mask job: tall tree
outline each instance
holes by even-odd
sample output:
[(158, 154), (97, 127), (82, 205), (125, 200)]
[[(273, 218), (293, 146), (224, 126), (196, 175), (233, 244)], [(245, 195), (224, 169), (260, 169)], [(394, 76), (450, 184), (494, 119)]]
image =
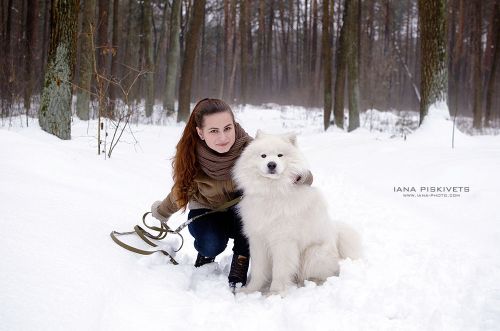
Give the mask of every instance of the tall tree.
[(489, 77), (486, 94), (486, 98), (485, 117), (484, 122), (485, 127), (489, 127), (492, 113), (491, 111), (492, 107), (492, 100), (495, 93), (495, 88), (497, 85), (498, 71), (498, 67), (500, 59), (500, 0), (495, 0), (495, 4), (493, 18), (492, 22), (493, 34), (493, 46), (494, 48), (491, 63), (490, 77)]
[(143, 46), (145, 61), (145, 69), (149, 71), (145, 77), (145, 109), (146, 117), (150, 117), (152, 114), (154, 102), (154, 73), (153, 50), (152, 23), (152, 7), (151, 0), (145, 0), (142, 2), (143, 8), (143, 14), (142, 29), (144, 38), (143, 39)]
[(265, 62), (264, 66), (265, 68), (264, 72), (265, 76), (265, 83), (266, 83), (264, 87), (268, 95), (273, 94), (273, 77), (274, 79), (273, 70), (273, 61), (272, 52), (273, 38), (274, 14), (274, 0), (269, 0), (270, 4), (269, 5), (268, 17), (267, 32), (265, 50), (265, 58), (264, 62)]
[[(110, 45), (108, 32), (109, 28), (109, 17), (110, 1), (106, 0), (98, 0), (98, 8), (97, 33), (96, 40), (97, 38), (96, 53), (97, 70), (101, 76), (109, 77), (110, 73), (110, 67), (113, 50)], [(99, 101), (100, 103), (99, 107), (101, 115), (110, 118), (114, 118), (114, 113), (108, 102), (106, 102), (109, 96), (109, 85), (107, 80), (102, 80), (97, 84), (100, 91)]]
[(309, 98), (309, 104), (313, 104), (316, 96), (316, 92), (317, 88), (316, 87), (315, 80), (317, 69), (316, 70), (317, 50), (317, 44), (318, 34), (317, 30), (318, 20), (318, 8), (316, 0), (312, 0), (311, 19), (311, 34), (310, 55), (309, 59), (310, 63), (309, 69), (310, 67), (309, 82), (310, 87)]
[(12, 91), (11, 93), (13, 79), (12, 52), (12, 39), (14, 39), (12, 35), (12, 18), (14, 11), (13, 0), (8, 0), (5, 10), (5, 14), (2, 18), (3, 38), (2, 42), (3, 46), (1, 48), (3, 52), (2, 57), (2, 70), (1, 74), (5, 78), (0, 80), (0, 89), (2, 105), (2, 117), (7, 116), (9, 108), (12, 102)]
[(349, 114), (349, 120), (348, 131), (352, 131), (359, 127), (360, 123), (359, 114), (359, 101), (360, 97), (359, 80), (359, 67), (358, 63), (359, 59), (359, 18), (359, 0), (346, 0), (346, 4), (345, 9), (347, 13), (348, 39), (346, 43), (348, 51), (347, 59), (348, 73), (348, 92)]
[(231, 0), (230, 19), (231, 19), (230, 23), (232, 27), (231, 29), (232, 33), (230, 36), (231, 40), (230, 57), (231, 61), (229, 62), (228, 69), (228, 76), (227, 93), (229, 100), (234, 100), (235, 96), (236, 69), (238, 62), (237, 50), (240, 43), (240, 34), (237, 33), (236, 21), (237, 13), (237, 0)]
[(446, 23), (447, 21), (446, 0), (418, 0), (419, 19), (421, 40), (421, 78), (420, 89), (421, 93), (420, 108), (420, 125), (423, 121), (428, 112), (429, 106), (439, 101), (447, 101), (447, 78), (446, 51)]
[(178, 71), (179, 55), (179, 39), (180, 27), (181, 5), (181, 0), (173, 0), (170, 23), (169, 47), (167, 55), (166, 82), (164, 102), (163, 104), (164, 110), (169, 116), (175, 112), (174, 106), (175, 96), (176, 80)]
[[(302, 22), (302, 43), (301, 48), (302, 56), (301, 60), (302, 60), (300, 71), (300, 79), (298, 87), (301, 89), (309, 85), (309, 81), (310, 75), (309, 71), (307, 70), (310, 59), (309, 56), (310, 52), (309, 43), (309, 28), (308, 15), (309, 4), (308, 0), (305, 0), (304, 7), (304, 14)], [(297, 6), (299, 7), (301, 1), (297, 0)], [(298, 15), (300, 15), (300, 12), (298, 8)], [(296, 39), (299, 40), (299, 35)]]
[(43, 90), (39, 115), (39, 122), (42, 129), (61, 138), (66, 140), (71, 138), (71, 98), (72, 94), (71, 83), (73, 69), (75, 61), (77, 24), (78, 8), (79, 0), (59, 0), (53, 2), (51, 14), (51, 30), (48, 63)]
[(492, 24), (493, 26), (493, 48), (494, 46), (491, 64), (490, 77), (488, 81), (488, 85), (486, 89), (486, 107), (484, 117), (484, 126), (488, 127), (490, 126), (492, 103), (493, 96), (495, 95), (495, 86), (497, 86), (498, 72), (498, 63), (500, 56), (500, 0), (495, 0), (495, 5)]
[(465, 12), (465, 0), (454, 0), (455, 4), (452, 8), (451, 37), (450, 48), (449, 82), (449, 89), (448, 93), (450, 110), (454, 112), (458, 110), (459, 105), (460, 87), (461, 77), (463, 70), (462, 70), (464, 59), (464, 48)]
[(133, 71), (139, 67), (139, 50), (141, 43), (141, 39), (139, 38), (140, 24), (140, 8), (138, 2), (135, 0), (129, 0), (128, 3), (127, 16), (127, 23), (125, 26), (124, 32), (127, 37), (125, 40), (125, 52), (124, 50), (125, 58), (125, 65), (130, 68), (123, 79), (123, 83), (126, 89), (129, 89), (129, 93), (128, 99), (133, 100), (137, 98), (138, 85), (136, 81), (136, 72)]
[(324, 130), (328, 129), (330, 121), (332, 106), (332, 52), (330, 40), (331, 39), (330, 22), (330, 13), (329, 6), (330, 0), (323, 0), (323, 10), (322, 33), (322, 60), (324, 64), (324, 115)]
[(233, 29), (234, 21), (232, 15), (231, 4), (234, 0), (224, 0), (223, 8), (224, 14), (224, 51), (224, 60), (225, 64), (223, 68), (223, 76), (221, 80), (220, 92), (219, 93), (222, 97), (230, 99), (229, 88), (229, 79), (231, 64), (232, 63), (233, 41), (234, 27)]
[(472, 62), (473, 77), (472, 82), (473, 86), (473, 128), (480, 129), (482, 125), (482, 72), (481, 68), (482, 50), (482, 8), (481, 4), (482, 0), (473, 0), (471, 4), (473, 7), (473, 24), (471, 34), (472, 57)]
[(289, 30), (290, 24), (288, 23), (290, 14), (291, 13), (285, 10), (285, 0), (280, 0), (278, 10), (279, 8), (279, 21), (281, 24), (281, 40), (280, 47), (281, 59), (279, 62), (281, 66), (281, 78), (279, 82), (280, 94), (282, 94), (288, 90), (289, 80), (288, 73), (289, 75), (289, 66), (288, 64), (290, 55), (289, 50)]
[[(119, 39), (120, 34), (121, 24), (120, 5), (119, 7), (120, 1), (118, 0), (113, 0), (112, 40), (112, 44), (113, 52), (112, 50), (111, 71), (111, 76), (114, 80), (118, 80), (119, 72), (119, 63), (123, 57), (122, 52), (119, 48)], [(119, 88), (113, 83), (109, 88), (110, 110), (111, 113), (115, 113), (115, 109), (117, 98), (119, 94)]]
[(191, 91), (193, 72), (199, 37), (205, 9), (205, 0), (198, 0), (194, 2), (186, 39), (186, 43), (181, 72), (179, 94), (179, 107), (177, 119), (178, 122), (187, 120), (190, 113), (190, 107)]
[(339, 37), (338, 45), (336, 51), (336, 71), (335, 88), (334, 111), (334, 120), (337, 127), (343, 129), (344, 125), (344, 104), (345, 82), (346, 73), (347, 51), (347, 39), (346, 35), (348, 30), (346, 22), (347, 18), (347, 12), (344, 8), (343, 23), (340, 30)]
[(26, 28), (25, 57), (26, 55), (25, 72), (24, 80), (26, 85), (24, 96), (24, 106), (27, 113), (30, 109), (31, 105), (31, 99), (34, 87), (39, 72), (40, 63), (38, 47), (39, 47), (39, 4), (38, 0), (31, 1), (27, 7)]
[(265, 34), (266, 29), (265, 18), (265, 0), (259, 0), (258, 11), (258, 24), (257, 47), (257, 51), (256, 55), (257, 59), (256, 84), (259, 91), (263, 91), (264, 81), (264, 69), (263, 62), (264, 64)]
[(241, 45), (240, 49), (241, 61), (241, 67), (240, 65), (241, 73), (240, 77), (241, 79), (241, 86), (240, 101), (244, 106), (247, 101), (247, 84), (248, 62), (248, 55), (247, 48), (248, 50), (247, 39), (247, 13), (246, 15), (247, 7), (247, 0), (240, 0), (240, 16), (239, 25)]
[(83, 31), (80, 37), (80, 55), (79, 76), (79, 87), (77, 90), (77, 102), (76, 106), (77, 116), (82, 120), (89, 120), (89, 108), (91, 84), (93, 72), (93, 55), (94, 51), (92, 48), (92, 44), (91, 40), (92, 36), (91, 27), (95, 27), (95, 0), (84, 0), (82, 23), (83, 26), (82, 31)]
[(105, 75), (109, 74), (109, 70), (108, 70), (110, 62), (109, 54), (109, 38), (108, 34), (109, 16), (109, 12), (110, 2), (107, 0), (98, 0), (98, 9), (97, 32), (97, 61), (98, 69), (101, 73)]

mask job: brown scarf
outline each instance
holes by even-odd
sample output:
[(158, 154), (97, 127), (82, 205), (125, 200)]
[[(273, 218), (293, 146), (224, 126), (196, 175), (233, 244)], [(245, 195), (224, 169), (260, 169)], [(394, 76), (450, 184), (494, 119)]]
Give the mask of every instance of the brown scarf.
[(202, 169), (207, 175), (216, 180), (227, 180), (231, 178), (231, 171), (236, 161), (241, 154), (243, 150), (252, 139), (237, 122), (235, 125), (235, 142), (227, 153), (219, 153), (211, 149), (204, 140), (199, 140), (196, 147), (197, 159)]

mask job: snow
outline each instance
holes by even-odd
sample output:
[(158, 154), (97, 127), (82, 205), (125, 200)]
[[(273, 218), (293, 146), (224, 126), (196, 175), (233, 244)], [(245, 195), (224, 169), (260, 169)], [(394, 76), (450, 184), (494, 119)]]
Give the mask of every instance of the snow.
[[(362, 234), (365, 253), (363, 260), (342, 262), (340, 277), (331, 277), (322, 285), (307, 283), (305, 287), (292, 289), (286, 297), (238, 294), (234, 296), (226, 287), (231, 257), (231, 242), (215, 263), (196, 269), (192, 266), (196, 255), (192, 239), (186, 229), (184, 247), (176, 256), (180, 266), (173, 266), (163, 255), (139, 256), (124, 250), (113, 243), (109, 236), (111, 230), (130, 231), (154, 201), (165, 197), (172, 185), (170, 161), (183, 128), (172, 120), (163, 121), (164, 125), (131, 125), (109, 159), (96, 155), (96, 121), (82, 122), (74, 119), (71, 141), (63, 141), (40, 130), (35, 119), (23, 128), (24, 117), (15, 119), (0, 130), (0, 195), (2, 238), (0, 245), (0, 330), (185, 330), (498, 330), (500, 323), (500, 229), (498, 211), (500, 187), (500, 136), (468, 136), (455, 131), (455, 148), (451, 149), (452, 123), (440, 107), (430, 110), (428, 120), (405, 140), (402, 136), (362, 128), (348, 134), (334, 127), (323, 133), (321, 112), (295, 107), (271, 105), (234, 107), (238, 121), (252, 136), (258, 128), (268, 132), (296, 131), (315, 178), (314, 184), (328, 196), (331, 216), (351, 224)], [(407, 197), (394, 189), (432, 187), (469, 187), (469, 192), (461, 192), (459, 197)], [(169, 236), (160, 246), (171, 251), (179, 243), (178, 238)], [(186, 214), (177, 213), (169, 220), (174, 227), (184, 222)], [(129, 243), (140, 245), (138, 239), (126, 238)]]

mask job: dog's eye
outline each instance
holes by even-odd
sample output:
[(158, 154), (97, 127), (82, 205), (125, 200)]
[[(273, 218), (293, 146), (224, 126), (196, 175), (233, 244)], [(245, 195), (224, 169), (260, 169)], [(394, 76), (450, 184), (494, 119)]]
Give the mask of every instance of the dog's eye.
[(283, 156), (283, 154), (279, 154), (276, 156), (281, 157)]
[(266, 154), (262, 154), (261, 156), (262, 158), (266, 158), (267, 155)]

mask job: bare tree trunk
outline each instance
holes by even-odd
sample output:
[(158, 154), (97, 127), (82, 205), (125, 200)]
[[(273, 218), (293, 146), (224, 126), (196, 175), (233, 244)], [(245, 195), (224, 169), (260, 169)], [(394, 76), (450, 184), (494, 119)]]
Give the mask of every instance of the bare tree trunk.
[(215, 60), (214, 77), (215, 81), (219, 83), (219, 85), (215, 84), (213, 86), (213, 93), (217, 98), (222, 99), (221, 88), (222, 81), (221, 78), (223, 75), (222, 71), (224, 70), (223, 51), (223, 42), (224, 44), (223, 36), (222, 21), (221, 17), (218, 17), (217, 22), (216, 34), (215, 49)]
[(91, 26), (95, 26), (95, 0), (85, 0), (83, 11), (83, 21), (82, 19), (83, 29), (80, 41), (80, 55), (79, 78), (80, 78), (79, 87), (77, 90), (77, 102), (76, 106), (77, 116), (82, 120), (89, 120), (89, 108), (91, 84), (93, 69), (92, 60), (94, 51), (91, 46)]
[(24, 105), (27, 115), (31, 107), (31, 99), (36, 78), (39, 74), (39, 58), (38, 54), (39, 38), (39, 33), (38, 29), (39, 23), (39, 4), (38, 0), (28, 2), (30, 2), (27, 7), (26, 28), (25, 57), (26, 55), (25, 74), (24, 82), (25, 82)]
[(429, 106), (439, 101), (447, 101), (447, 76), (446, 53), (446, 40), (447, 36), (446, 29), (446, 0), (418, 0), (419, 14), (419, 19), (421, 34), (421, 80), (420, 125), (428, 113)]
[(344, 125), (344, 104), (345, 82), (346, 77), (347, 47), (346, 35), (348, 32), (346, 21), (347, 17), (347, 12), (344, 7), (344, 21), (340, 30), (339, 40), (338, 45), (336, 51), (336, 73), (335, 88), (334, 111), (334, 120), (337, 127), (343, 129)]
[(460, 94), (459, 92), (462, 70), (464, 59), (464, 41), (465, 19), (465, 0), (458, 0), (458, 31), (457, 31), (453, 48), (450, 48), (451, 56), (450, 71), (450, 84), (449, 99), (450, 111), (456, 112), (460, 106), (459, 98)]
[(1, 89), (0, 90), (2, 102), (2, 117), (6, 117), (10, 108), (12, 101), (12, 96), (11, 85), (14, 80), (12, 64), (12, 28), (11, 30), (12, 22), (12, 14), (14, 10), (12, 0), (8, 0), (7, 4), (6, 13), (4, 37), (3, 44), (4, 56), (2, 60), (3, 70), (0, 74), (5, 78), (0, 80), (0, 84)]
[(486, 86), (489, 79), (491, 64), (494, 51), (495, 19), (495, 15), (496, 7), (498, 2), (497, 0), (493, 0), (492, 8), (490, 16), (489, 23), (487, 26), (486, 40), (484, 50), (482, 62), (483, 74), (483, 85)]
[(108, 66), (109, 68), (109, 40), (108, 36), (109, 14), (109, 6), (110, 4), (108, 0), (98, 0), (98, 14), (99, 16), (97, 22), (97, 39), (98, 55), (97, 60), (99, 71), (105, 75), (109, 73)]
[(230, 65), (232, 62), (233, 38), (234, 31), (233, 26), (234, 20), (232, 16), (232, 0), (224, 0), (224, 41), (224, 60), (225, 64), (223, 68), (223, 77), (221, 83), (220, 92), (219, 94), (224, 98), (230, 98), (229, 92), (229, 85)]
[(288, 63), (289, 53), (288, 41), (289, 37), (288, 30), (289, 24), (285, 24), (285, 16), (289, 17), (285, 11), (285, 5), (284, 7), (285, 0), (280, 0), (279, 10), (281, 27), (281, 54), (280, 58), (281, 70), (282, 73), (280, 83), (280, 94), (283, 95), (288, 88), (289, 82), (288, 73), (289, 75), (289, 67)]
[(322, 34), (322, 60), (324, 64), (324, 115), (323, 113), (324, 121), (324, 130), (327, 130), (330, 124), (330, 120), (332, 108), (332, 66), (331, 62), (332, 56), (332, 51), (330, 41), (331, 36), (330, 25), (330, 13), (329, 6), (330, 0), (323, 0), (323, 11)]
[[(43, 15), (44, 17), (42, 25), (42, 45), (41, 50), (42, 48), (41, 61), (42, 65), (41, 66), (41, 72), (45, 74), (47, 66), (48, 47), (50, 35), (50, 22), (51, 8), (51, 4), (44, 1), (42, 1), (43, 7)], [(41, 91), (43, 88), (44, 80), (44, 76), (45, 75), (41, 74), (39, 80), (39, 85)]]
[[(196, 83), (194, 87), (194, 93), (195, 98), (200, 94), (199, 89), (200, 87), (208, 87), (207, 72), (207, 66), (205, 65), (206, 59), (207, 50), (206, 43), (206, 32), (205, 15), (203, 15), (203, 21), (201, 25), (201, 33), (200, 38), (199, 47), (197, 51), (196, 59), (194, 68), (195, 72), (195, 81)], [(211, 88), (207, 88), (205, 93), (212, 94), (209, 90)]]
[[(302, 90), (302, 85), (304, 81), (304, 68), (302, 67), (303, 63), (303, 39), (300, 34), (299, 31), (301, 17), (300, 16), (300, 1), (296, 0), (296, 10), (295, 43), (296, 44), (295, 51), (295, 76), (293, 80), (294, 89), (298, 88), (298, 89)], [(307, 0), (306, 0), (305, 7), (305, 11), (307, 11)], [(303, 29), (302, 33), (304, 34), (306, 33), (306, 29)]]
[(163, 107), (168, 116), (175, 112), (174, 102), (175, 104), (176, 77), (177, 78), (179, 58), (180, 57), (179, 50), (180, 17), (181, 13), (181, 0), (174, 0), (172, 4), (172, 8), (170, 24), (169, 47), (167, 55), (167, 67), (166, 76), (165, 97)]
[[(302, 56), (301, 69), (299, 73), (300, 75), (300, 79), (298, 87), (302, 90), (309, 85), (310, 73), (308, 69), (308, 65), (310, 62), (309, 33), (308, 10), (309, 4), (308, 0), (305, 0), (304, 9), (304, 16), (303, 23), (302, 46), (301, 50), (302, 52)], [(310, 106), (309, 101), (310, 100), (306, 100), (306, 105)], [(297, 6), (299, 6), (300, 2), (299, 0), (297, 2)]]
[(186, 46), (181, 72), (179, 96), (179, 109), (177, 121), (184, 121), (188, 119), (190, 112), (190, 103), (193, 69), (199, 39), (199, 35), (201, 30), (201, 25), (203, 21), (205, 6), (205, 0), (196, 0), (194, 3), (186, 39)]
[[(125, 38), (125, 52), (124, 50), (125, 57), (124, 64), (131, 68), (140, 68), (139, 63), (139, 53), (138, 49), (141, 43), (141, 39), (139, 37), (140, 28), (138, 28), (140, 20), (140, 8), (136, 0), (129, 0), (128, 4), (127, 23), (125, 26), (125, 34), (128, 38)], [(131, 101), (136, 99), (139, 84), (134, 82), (134, 75), (127, 75), (124, 79), (124, 84), (127, 90), (130, 89), (130, 92), (127, 98)]]
[(246, 102), (251, 102), (250, 97), (255, 94), (255, 75), (256, 77), (255, 68), (256, 68), (255, 57), (253, 53), (253, 47), (252, 24), (252, 19), (251, 14), (252, 10), (252, 3), (253, 2), (249, 1), (246, 7), (245, 13), (246, 19), (245, 29), (245, 33), (247, 37), (247, 47), (244, 49), (247, 53), (247, 83)]
[(145, 60), (145, 68), (148, 72), (145, 76), (145, 90), (146, 94), (145, 101), (145, 111), (146, 117), (150, 117), (152, 115), (154, 103), (154, 68), (153, 51), (152, 28), (152, 7), (151, 0), (143, 0), (144, 11), (143, 20), (143, 30), (144, 36), (143, 41), (143, 45)]
[(358, 0), (346, 0), (346, 5), (345, 9), (347, 13), (347, 22), (348, 34), (347, 32), (348, 39), (346, 43), (347, 45), (348, 87), (349, 111), (349, 119), (348, 132), (352, 131), (358, 128), (360, 124), (359, 113), (359, 71), (358, 60), (359, 50), (358, 46), (359, 34), (359, 29), (358, 25), (359, 17), (359, 4)]
[(315, 84), (316, 69), (317, 51), (317, 31), (318, 11), (317, 0), (312, 0), (312, 7), (311, 12), (312, 18), (311, 35), (310, 56), (309, 61), (310, 59), (309, 72), (309, 87), (310, 85), (309, 94), (309, 103), (311, 106), (316, 98), (316, 92), (317, 88)]
[(224, 38), (225, 42), (224, 47), (224, 59), (225, 59), (223, 87), (221, 87), (221, 93), (227, 100), (234, 100), (234, 88), (235, 90), (234, 81), (234, 70), (237, 60), (236, 54), (237, 44), (236, 42), (238, 34), (236, 31), (236, 14), (237, 0), (224, 0)]
[[(97, 32), (97, 43), (96, 47), (97, 61), (97, 69), (100, 74), (108, 78), (110, 74), (110, 69), (111, 59), (113, 51), (110, 45), (108, 30), (109, 30), (109, 16), (110, 2), (107, 0), (98, 0), (98, 7)], [(107, 101), (105, 105), (101, 103), (102, 106), (101, 115), (110, 118), (114, 118), (114, 114), (111, 110)], [(107, 81), (102, 82), (102, 87), (105, 92), (105, 99), (109, 98), (109, 85)]]
[(448, 82), (448, 88), (449, 102), (450, 111), (454, 111), (456, 108), (455, 100), (457, 81), (455, 78), (456, 72), (457, 55), (456, 52), (457, 45), (459, 41), (457, 38), (457, 31), (456, 27), (459, 26), (457, 22), (459, 22), (459, 15), (460, 13), (458, 9), (460, 0), (450, 0), (451, 14), (451, 18), (449, 32), (449, 38), (450, 42), (449, 46), (450, 50), (450, 58), (448, 66), (449, 77)]
[[(119, 64), (121, 59), (123, 58), (122, 53), (118, 46), (120, 41), (119, 40), (121, 26), (120, 21), (121, 23), (120, 17), (121, 19), (120, 11), (119, 0), (113, 0), (113, 10), (112, 41), (112, 45), (113, 49), (111, 63), (111, 75), (114, 79), (118, 79), (119, 71)], [(113, 84), (110, 87), (109, 95), (110, 101), (110, 112), (114, 114), (117, 98), (119, 92), (118, 87)]]
[(273, 39), (274, 12), (274, 0), (270, 0), (270, 4), (268, 22), (269, 22), (267, 32), (267, 37), (265, 49), (265, 73), (264, 71), (265, 79), (265, 87), (267, 95), (270, 96), (273, 94), (273, 84), (274, 80), (273, 71), (272, 51)]
[(482, 52), (482, 43), (481, 39), (482, 35), (482, 11), (481, 0), (473, 0), (473, 23), (471, 39), (472, 53), (472, 61), (473, 73), (472, 77), (473, 83), (473, 127), (476, 129), (480, 129), (482, 125), (482, 74), (481, 66)]
[(39, 116), (39, 122), (42, 129), (63, 139), (71, 139), (71, 99), (72, 93), (71, 82), (73, 69), (75, 61), (78, 6), (78, 0), (59, 0), (54, 3), (52, 7), (51, 20), (51, 33), (49, 51), (47, 72), (45, 74), (45, 83), (42, 95)]
[(266, 29), (265, 20), (265, 0), (259, 0), (259, 7), (258, 31), (257, 52), (257, 64), (256, 85), (259, 95), (264, 91), (264, 62), (265, 34)]
[(247, 51), (248, 47), (247, 42), (247, 20), (246, 13), (247, 9), (246, 6), (247, 0), (240, 0), (240, 18), (239, 23), (240, 41), (241, 39), (240, 47), (240, 51), (241, 63), (240, 67), (241, 71), (240, 76), (241, 80), (240, 95), (240, 103), (245, 105), (247, 101), (247, 88), (248, 60), (248, 55)]
[(488, 82), (486, 94), (486, 103), (484, 125), (485, 127), (489, 127), (492, 113), (491, 111), (492, 107), (492, 100), (495, 93), (495, 88), (498, 76), (498, 64), (500, 56), (500, 0), (495, 0), (494, 18), (492, 22), (493, 32), (493, 41), (494, 48), (492, 57), (491, 62), (491, 70), (490, 76)]

